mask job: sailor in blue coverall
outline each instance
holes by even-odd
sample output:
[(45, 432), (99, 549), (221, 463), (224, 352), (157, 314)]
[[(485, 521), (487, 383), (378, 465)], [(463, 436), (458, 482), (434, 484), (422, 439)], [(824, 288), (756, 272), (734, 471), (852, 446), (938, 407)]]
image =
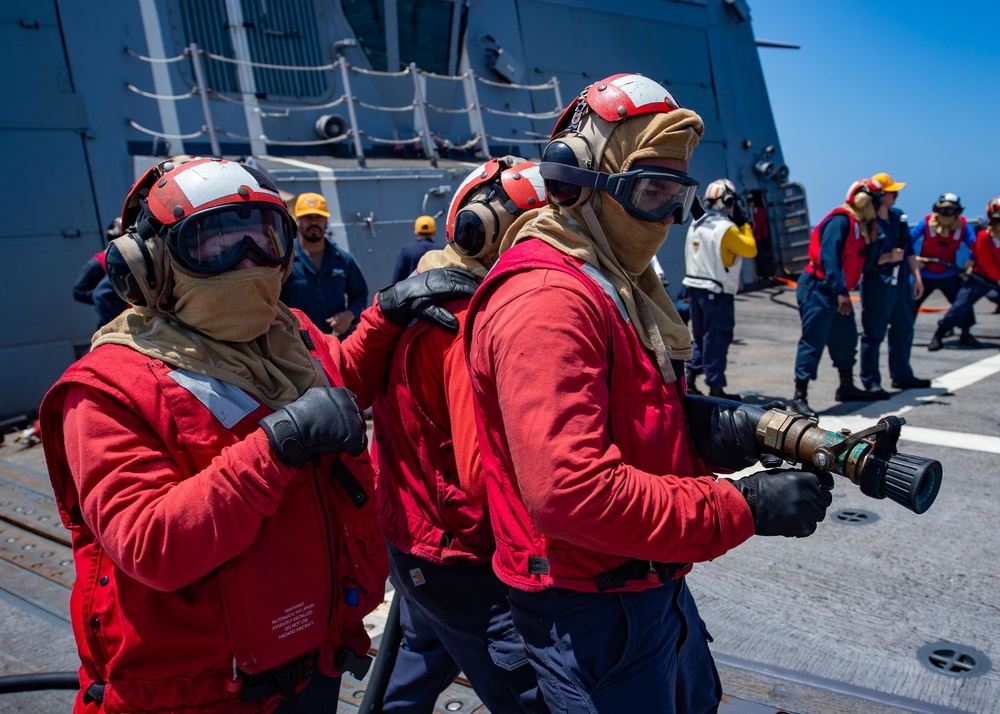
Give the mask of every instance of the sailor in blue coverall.
[(313, 323), (328, 333), (332, 333), (343, 339), (352, 331), (360, 314), (369, 304), (368, 286), (354, 258), (326, 237), (329, 214), (326, 201), (320, 194), (304, 193), (298, 197), (295, 207), (295, 215), (299, 235), (290, 274), (282, 287), (280, 299), (286, 306), (303, 310)]
[(860, 376), (863, 386), (868, 390), (879, 390), (881, 383), (879, 360), (880, 345), (887, 336), (888, 364), (893, 387), (900, 389), (930, 387), (930, 380), (915, 377), (909, 362), (914, 332), (914, 323), (917, 312), (915, 298), (924, 292), (918, 265), (914, 257), (907, 223), (902, 211), (894, 206), (898, 192), (906, 183), (893, 181), (888, 174), (877, 174), (873, 177), (885, 186), (883, 200), (878, 210), (878, 233), (875, 243), (869, 247), (860, 288), (862, 329), (860, 355)]

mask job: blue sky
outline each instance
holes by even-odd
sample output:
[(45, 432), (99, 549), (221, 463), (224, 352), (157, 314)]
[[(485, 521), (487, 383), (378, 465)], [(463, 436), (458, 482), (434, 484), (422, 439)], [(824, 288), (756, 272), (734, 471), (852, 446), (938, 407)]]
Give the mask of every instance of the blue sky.
[(968, 217), (982, 216), (988, 199), (1000, 194), (998, 163), (1000, 108), (1000, 19), (995, 2), (952, 0), (943, 2), (888, 0), (838, 0), (830, 2), (775, 0), (748, 0), (756, 38), (800, 44), (801, 50), (759, 49), (782, 150), (793, 179), (806, 187), (811, 222), (815, 223), (842, 200), (851, 181), (883, 171), (906, 184), (897, 203), (913, 222), (927, 214), (937, 197), (948, 190), (960, 194)]

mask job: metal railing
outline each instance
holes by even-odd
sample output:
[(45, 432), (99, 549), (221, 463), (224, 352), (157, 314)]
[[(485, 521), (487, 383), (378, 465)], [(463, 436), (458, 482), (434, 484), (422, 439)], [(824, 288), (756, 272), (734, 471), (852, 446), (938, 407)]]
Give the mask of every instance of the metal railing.
[[(180, 102), (197, 96), (200, 100), (204, 123), (195, 132), (168, 134), (148, 128), (131, 119), (126, 120), (137, 131), (161, 139), (183, 141), (207, 135), (213, 155), (221, 155), (218, 135), (263, 146), (265, 155), (268, 146), (326, 146), (352, 141), (355, 158), (360, 166), (365, 167), (365, 155), (362, 138), (374, 145), (419, 146), (432, 164), (436, 166), (440, 149), (466, 151), (474, 148), (484, 157), (490, 157), (490, 142), (513, 144), (546, 144), (548, 136), (525, 131), (526, 138), (501, 137), (487, 133), (484, 117), (490, 115), (536, 120), (555, 119), (562, 113), (563, 107), (557, 78), (553, 76), (548, 82), (536, 85), (524, 85), (495, 82), (474, 74), (471, 70), (456, 76), (435, 74), (421, 70), (413, 63), (400, 72), (383, 72), (352, 66), (342, 57), (332, 64), (313, 66), (279, 65), (225, 57), (204, 50), (192, 43), (178, 56), (166, 58), (147, 57), (126, 48), (128, 55), (147, 63), (174, 63), (189, 59), (195, 83), (186, 93), (174, 95), (154, 94), (128, 83), (127, 88), (139, 96), (160, 101)], [(303, 72), (338, 72), (343, 92), (339, 97), (322, 103), (287, 106), (253, 104), (252, 111), (265, 118), (288, 117), (293, 112), (324, 109), (346, 105), (348, 124), (343, 134), (319, 139), (294, 141), (273, 139), (262, 133), (257, 136), (245, 136), (215, 125), (210, 100), (248, 106), (244, 99), (228, 96), (207, 86), (204, 61), (229, 63), (254, 68)], [(353, 94), (351, 75), (366, 75), (386, 79), (409, 77), (412, 83), (412, 97), (410, 103), (399, 106), (382, 106), (364, 102)], [(552, 91), (556, 108), (548, 112), (522, 112), (488, 107), (479, 102), (479, 84), (514, 91)], [(359, 124), (357, 108), (384, 113), (413, 111), (414, 115), (414, 137), (408, 138), (374, 136)], [(429, 112), (440, 114), (467, 114), (470, 139), (457, 145), (444, 136), (432, 134), (429, 123)], [(462, 82), (465, 107), (441, 107), (427, 102), (424, 85), (427, 79)]]

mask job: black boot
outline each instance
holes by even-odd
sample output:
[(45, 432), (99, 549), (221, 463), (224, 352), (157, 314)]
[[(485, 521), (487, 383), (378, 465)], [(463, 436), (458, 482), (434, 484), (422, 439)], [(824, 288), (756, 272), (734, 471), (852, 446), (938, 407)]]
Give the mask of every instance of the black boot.
[(898, 389), (916, 389), (929, 388), (931, 385), (931, 379), (918, 378), (913, 376), (892, 380), (892, 387)]
[(961, 332), (958, 343), (963, 346), (978, 349), (985, 347), (980, 341), (971, 334), (968, 328), (964, 328)]
[(722, 387), (709, 387), (709, 396), (724, 399), (735, 401), (742, 402), (741, 394), (731, 394), (724, 392)]
[(943, 349), (943, 340), (946, 331), (940, 327), (938, 327), (928, 344), (927, 349), (930, 351), (937, 351)]
[(853, 376), (851, 370), (840, 370), (840, 385), (835, 394), (835, 399), (840, 402), (851, 401), (871, 401), (888, 398), (889, 395), (883, 390), (871, 391), (860, 389), (853, 384)]
[(795, 391), (793, 399), (788, 404), (788, 408), (809, 418), (818, 418), (818, 414), (808, 405), (807, 398), (808, 380), (795, 379)]
[(685, 372), (685, 377), (687, 385), (687, 394), (700, 395), (703, 393), (696, 387), (696, 379), (698, 375), (690, 369), (686, 367)]

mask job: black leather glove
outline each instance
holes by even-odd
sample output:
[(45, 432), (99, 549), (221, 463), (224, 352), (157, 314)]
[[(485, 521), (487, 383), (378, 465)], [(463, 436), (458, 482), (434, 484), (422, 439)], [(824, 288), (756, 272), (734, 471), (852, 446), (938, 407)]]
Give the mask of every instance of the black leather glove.
[(343, 453), (358, 455), (367, 447), (367, 430), (365, 421), (352, 392), (345, 388), (332, 388), (320, 387), (310, 389), (301, 397), (258, 422), (266, 434), (278, 459), (286, 464), (298, 467), (319, 456)]
[(442, 268), (427, 271), (404, 279), (378, 292), (377, 297), (378, 303), (385, 317), (395, 324), (406, 325), (414, 318), (423, 319), (454, 334), (458, 331), (458, 320), (449, 312), (438, 305), (460, 297), (470, 297), (479, 285), (473, 275), (463, 270), (452, 268)]
[(752, 229), (752, 219), (742, 199), (737, 199), (734, 205), (733, 210), (732, 219), (737, 227), (741, 227), (745, 224), (750, 224)]
[(691, 435), (702, 459), (711, 466), (730, 471), (740, 471), (760, 461), (760, 448), (757, 444), (757, 422), (752, 420), (746, 412), (741, 409), (731, 409), (727, 406), (718, 406), (712, 412), (712, 425), (709, 431)]
[(767, 410), (786, 408), (784, 401), (774, 400), (760, 407), (722, 399), (688, 394), (681, 399), (688, 421), (689, 432), (697, 452), (707, 464), (720, 470), (739, 471), (759, 461), (766, 469), (780, 466), (785, 461), (781, 456), (762, 452), (756, 437), (756, 426)]
[(791, 469), (770, 469), (731, 482), (747, 501), (753, 516), (756, 534), (766, 536), (805, 537), (815, 532), (817, 523), (823, 520), (832, 501), (833, 476), (828, 472), (808, 472)]

